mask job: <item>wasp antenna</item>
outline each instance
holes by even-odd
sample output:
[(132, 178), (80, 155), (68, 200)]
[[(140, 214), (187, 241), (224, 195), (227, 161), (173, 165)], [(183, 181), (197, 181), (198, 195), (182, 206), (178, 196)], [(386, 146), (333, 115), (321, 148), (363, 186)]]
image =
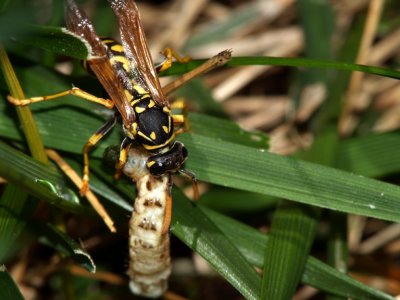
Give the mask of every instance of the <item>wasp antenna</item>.
[(194, 200), (198, 200), (200, 195), (198, 185), (197, 179), (194, 173), (191, 172), (185, 169), (180, 169), (178, 172), (188, 178), (192, 181), (193, 197)]

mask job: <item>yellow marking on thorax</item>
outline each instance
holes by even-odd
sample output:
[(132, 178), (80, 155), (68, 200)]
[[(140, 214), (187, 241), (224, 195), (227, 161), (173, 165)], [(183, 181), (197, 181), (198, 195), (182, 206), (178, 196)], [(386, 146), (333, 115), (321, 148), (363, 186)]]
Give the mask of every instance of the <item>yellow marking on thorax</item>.
[(118, 44), (114, 44), (116, 45), (111, 46), (111, 50), (115, 51), (116, 52), (123, 53), (124, 51), (124, 47), (123, 49), (122, 45)]
[(141, 99), (136, 99), (130, 102), (131, 106), (132, 106), (136, 105), (140, 100), (141, 102)]
[(166, 106), (165, 107), (164, 105), (163, 110), (165, 113), (169, 113), (172, 111)]
[(144, 88), (137, 84), (134, 84), (133, 88), (141, 95), (145, 94), (149, 94), (148, 93)]
[(136, 114), (137, 112), (138, 114), (143, 112), (147, 109), (146, 108), (140, 107), (135, 107)]
[(124, 91), (125, 95), (129, 102), (130, 101), (133, 99), (133, 95), (127, 90), (125, 89)]
[(137, 129), (138, 125), (137, 122), (134, 122), (132, 125), (132, 131), (133, 135), (136, 135), (137, 133)]
[(105, 39), (101, 41), (105, 44), (110, 44), (115, 43), (115, 41), (111, 39)]
[(166, 126), (162, 126), (162, 128), (167, 135), (169, 132), (169, 128)]
[(122, 63), (122, 66), (125, 71), (128, 72), (130, 71), (129, 63), (126, 57), (117, 55), (110, 58), (111, 65), (112, 64), (116, 64), (117, 62)]
[(150, 137), (153, 141), (154, 140), (156, 139), (156, 135), (154, 131), (152, 133), (151, 131)]
[(150, 100), (148, 106), (148, 108), (151, 108), (155, 106), (155, 102), (152, 100)]
[[(163, 144), (155, 145), (150, 145), (142, 144), (142, 145), (145, 149), (150, 151), (153, 150), (162, 148), (169, 144), (175, 139), (175, 135), (173, 133), (170, 138), (165, 142)], [(147, 139), (148, 139), (148, 137), (144, 137)]]
[(151, 142), (153, 141), (150, 139), (150, 138), (140, 131), (138, 131), (137, 134), (147, 140)]

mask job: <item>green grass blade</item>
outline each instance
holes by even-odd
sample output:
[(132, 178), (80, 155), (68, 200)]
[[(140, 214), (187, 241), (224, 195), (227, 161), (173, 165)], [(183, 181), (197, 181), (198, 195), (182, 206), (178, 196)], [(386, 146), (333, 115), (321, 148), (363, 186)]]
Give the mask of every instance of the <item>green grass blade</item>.
[(335, 165), (338, 168), (371, 177), (378, 177), (383, 176), (397, 172), (400, 170), (400, 156), (397, 154), (400, 147), (400, 131), (393, 131), (395, 132), (377, 133), (373, 133), (365, 136), (344, 140), (339, 146), (336, 158)]
[[(377, 75), (388, 77), (396, 79), (400, 79), (400, 72), (391, 69), (380, 67), (370, 66), (358, 64), (337, 61), (317, 59), (297, 58), (271, 57), (234, 57), (225, 65), (231, 67), (257, 65), (270, 65), (279, 66), (296, 67), (313, 68), (330, 69), (346, 71), (357, 71)], [(162, 72), (160, 76), (175, 75), (181, 74), (191, 70), (203, 63), (206, 60), (194, 60), (186, 64), (174, 63), (172, 67), (166, 71)]]
[(84, 213), (89, 211), (85, 207), (80, 204), (80, 200), (76, 197), (75, 193), (65, 186), (65, 184), (60, 174), (54, 169), (44, 164), (37, 162), (30, 157), (20, 152), (1, 142), (0, 143), (0, 176), (5, 178), (11, 183), (18, 184), (19, 188), (39, 198), (47, 201), (54, 205), (66, 210)]
[(17, 40), (26, 45), (44, 49), (53, 53), (64, 55), (79, 59), (86, 59), (91, 52), (90, 45), (78, 36), (65, 28), (48, 26), (34, 25), (30, 25), (25, 28), (23, 38)]
[(23, 300), (24, 298), (18, 288), (15, 282), (11, 276), (7, 271), (4, 265), (0, 265), (0, 297), (1, 299), (10, 300)]
[(25, 191), (21, 190), (18, 186), (9, 184), (5, 188), (0, 198), (0, 246), (0, 263), (4, 263), (13, 250), (15, 240), (19, 237), (26, 224), (26, 220), (23, 216), (25, 210), (29, 208), (33, 209), (27, 200), (28, 196)]
[(308, 206), (289, 203), (283, 203), (283, 205), (279, 205), (277, 210), (274, 214), (268, 241), (265, 251), (264, 267), (261, 296), (261, 299), (288, 299), (292, 298), (301, 278), (314, 237), (319, 221), (320, 209)]
[(344, 212), (358, 214), (397, 222), (400, 218), (400, 204), (398, 200), (400, 196), (400, 188), (397, 186), (334, 169), (290, 158), (272, 154), (252, 148), (217, 140), (202, 136), (191, 134), (193, 135), (182, 135), (181, 139), (187, 146), (191, 155), (187, 163), (187, 168), (195, 172), (200, 180), (238, 189), (256, 192), (283, 198), (299, 202)]
[[(304, 284), (310, 285), (325, 292), (354, 299), (370, 299), (393, 300), (394, 298), (386, 294), (365, 285), (340, 272), (316, 259), (310, 256), (307, 261), (301, 282)], [(203, 207), (202, 210), (207, 216), (224, 234), (238, 249), (252, 265), (262, 268), (264, 264), (264, 253), (269, 239), (267, 235), (263, 234), (251, 227), (209, 209)]]

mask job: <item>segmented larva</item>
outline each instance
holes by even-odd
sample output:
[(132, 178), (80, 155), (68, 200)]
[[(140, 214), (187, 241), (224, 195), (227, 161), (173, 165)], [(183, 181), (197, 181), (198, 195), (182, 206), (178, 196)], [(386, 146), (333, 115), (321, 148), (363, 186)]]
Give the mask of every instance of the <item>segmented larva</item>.
[(167, 199), (169, 197), (170, 189), (169, 175), (165, 175), (158, 177), (153, 177), (145, 166), (148, 159), (148, 155), (136, 148), (129, 149), (127, 161), (123, 169), (124, 174), (131, 178), (136, 182), (137, 190), (137, 196), (135, 200), (133, 213), (130, 221), (129, 232), (129, 253), (130, 259), (128, 273), (130, 277), (130, 288), (132, 292), (138, 295), (155, 298), (163, 295), (167, 288), (168, 284), (168, 279), (171, 272), (170, 245), (169, 236), (168, 232), (163, 232), (163, 227), (165, 215)]

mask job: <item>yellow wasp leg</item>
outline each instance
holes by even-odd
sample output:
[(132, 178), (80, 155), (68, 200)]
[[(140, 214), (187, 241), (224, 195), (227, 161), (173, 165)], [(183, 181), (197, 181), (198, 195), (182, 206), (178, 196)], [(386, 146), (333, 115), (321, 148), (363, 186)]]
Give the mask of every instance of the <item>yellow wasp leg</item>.
[(72, 89), (57, 93), (45, 96), (35, 97), (24, 99), (17, 99), (11, 96), (7, 96), (8, 101), (17, 106), (23, 106), (43, 101), (47, 101), (59, 98), (68, 95), (73, 95), (84, 99), (93, 102), (103, 105), (110, 109), (114, 107), (114, 103), (112, 100), (100, 98), (84, 91), (77, 87), (73, 87)]
[(192, 57), (188, 56), (183, 57), (181, 56), (171, 48), (166, 48), (163, 53), (164, 57), (165, 55), (165, 59), (161, 64), (161, 65), (157, 67), (157, 71), (159, 72), (164, 71), (171, 67), (172, 65), (172, 59), (175, 58), (178, 62), (185, 63), (189, 62), (192, 59), (190, 58)]
[(122, 169), (123, 168), (125, 164), (127, 159), (127, 155), (130, 148), (132, 142), (131, 139), (127, 138), (125, 138), (122, 143), (120, 147), (119, 161), (117, 162), (115, 167), (116, 169), (114, 176), (115, 179), (119, 179), (121, 175)]
[[(72, 181), (76, 186), (81, 187), (82, 185), (82, 180), (79, 176), (63, 158), (55, 151), (51, 149), (46, 149), (47, 154), (60, 168)], [(88, 200), (92, 206), (101, 217), (110, 230), (112, 232), (116, 232), (115, 225), (114, 227), (114, 222), (108, 214), (107, 212), (96, 196), (89, 190), (85, 195)]]
[(89, 139), (84, 146), (83, 152), (84, 158), (84, 159), (83, 182), (80, 191), (81, 196), (85, 195), (88, 189), (89, 185), (89, 152), (93, 146), (95, 146), (109, 131), (116, 123), (117, 118), (115, 115), (113, 118), (109, 120), (98, 129)]
[(174, 114), (176, 115), (172, 115), (173, 121), (175, 126), (176, 125), (181, 125), (185, 123), (186, 121), (186, 117), (184, 115), (180, 114)]
[(180, 114), (173, 114), (172, 116), (174, 124), (174, 126), (182, 126), (183, 124), (183, 128), (179, 128), (178, 130), (175, 130), (175, 134), (180, 134), (186, 131), (189, 131), (190, 126), (189, 125), (188, 119), (186, 115), (187, 113), (187, 107), (186, 102), (181, 98), (177, 98), (171, 105), (171, 109), (174, 110), (179, 110), (183, 112)]
[(170, 106), (171, 109), (179, 109), (185, 112), (186, 112), (187, 108), (186, 101), (182, 98), (177, 98)]

